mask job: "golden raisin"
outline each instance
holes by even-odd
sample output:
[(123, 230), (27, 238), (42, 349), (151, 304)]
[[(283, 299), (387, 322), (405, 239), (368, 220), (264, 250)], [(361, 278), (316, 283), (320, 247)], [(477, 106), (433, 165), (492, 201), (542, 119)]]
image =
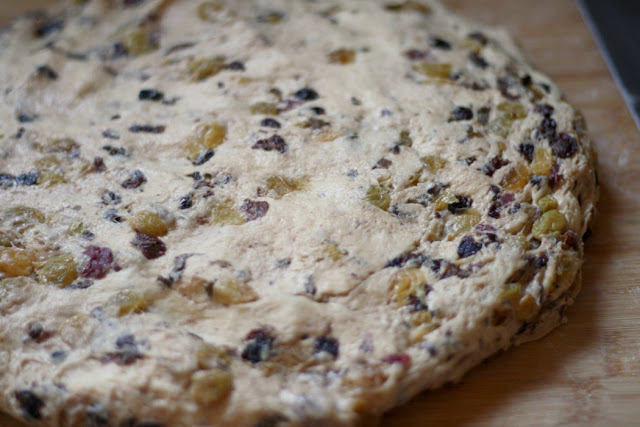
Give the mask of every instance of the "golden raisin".
[(202, 124), (196, 127), (194, 136), (187, 139), (186, 149), (187, 147), (188, 156), (190, 160), (195, 160), (202, 151), (203, 150), (214, 149), (220, 146), (225, 140), (227, 133), (227, 126), (224, 124), (212, 122), (214, 123)]
[(568, 225), (566, 219), (562, 213), (555, 209), (553, 209), (544, 213), (534, 224), (532, 230), (532, 235), (541, 241), (543, 236), (558, 237), (566, 231)]
[(0, 272), (9, 277), (29, 276), (33, 270), (33, 262), (35, 258), (34, 254), (28, 250), (13, 248), (4, 248), (0, 248)]
[(446, 230), (447, 232), (447, 240), (450, 241), (465, 233), (480, 222), (481, 218), (480, 212), (475, 209), (471, 208), (462, 213), (455, 215), (448, 221)]
[(203, 343), (196, 353), (196, 357), (198, 361), (198, 365), (200, 369), (211, 369), (217, 367), (221, 367), (228, 366), (231, 362), (231, 357), (222, 349), (208, 343)]
[(531, 177), (531, 174), (528, 168), (523, 165), (519, 164), (514, 167), (510, 169), (507, 173), (501, 180), (500, 185), (509, 191), (521, 191), (528, 183)]
[(127, 52), (138, 55), (151, 52), (157, 49), (158, 45), (150, 33), (150, 31), (145, 29), (137, 29), (127, 33), (122, 42)]
[(538, 207), (543, 211), (541, 212), (546, 212), (550, 210), (557, 209), (558, 205), (557, 201), (554, 197), (550, 195), (546, 195), (537, 202)]
[(153, 211), (143, 210), (138, 212), (132, 217), (129, 219), (129, 223), (132, 229), (147, 235), (157, 237), (166, 235), (168, 231), (167, 225), (161, 216)]
[(385, 4), (385, 9), (389, 11), (397, 12), (402, 11), (412, 11), (419, 12), (423, 14), (427, 15), (431, 13), (431, 8), (428, 6), (418, 1), (411, 0), (407, 0), (407, 1), (395, 3), (389, 3)]
[(205, 1), (200, 4), (197, 9), (197, 14), (200, 20), (210, 22), (214, 21), (216, 13), (222, 11), (223, 7), (222, 3), (215, 1)]
[(355, 61), (356, 52), (351, 49), (340, 49), (333, 51), (328, 55), (329, 63), (338, 64), (349, 64)]
[(189, 63), (188, 67), (188, 71), (190, 76), (193, 81), (200, 81), (215, 75), (217, 74), (225, 68), (224, 58), (218, 57), (214, 58), (202, 59), (197, 60), (193, 60)]
[(215, 368), (215, 369), (196, 371), (191, 377), (191, 385), (189, 391), (193, 400), (202, 405), (209, 405), (221, 400), (228, 396), (233, 387), (233, 379), (231, 373), (224, 370)]
[(250, 106), (250, 110), (251, 114), (274, 115), (279, 115), (279, 109), (275, 103), (263, 102), (258, 102)]
[(231, 203), (227, 201), (228, 202), (221, 202), (215, 205), (212, 211), (212, 222), (216, 224), (227, 225), (243, 225), (246, 221), (242, 215)]
[(133, 313), (140, 313), (146, 311), (148, 307), (147, 299), (141, 294), (135, 291), (128, 289), (124, 289), (116, 294), (113, 299), (113, 301), (118, 308), (118, 314), (121, 316)]
[(62, 254), (51, 258), (40, 264), (37, 271), (39, 282), (43, 284), (53, 284), (62, 288), (67, 286), (73, 282), (78, 276), (77, 265), (72, 255), (70, 254)]
[(234, 279), (223, 279), (215, 283), (213, 290), (214, 299), (218, 302), (227, 305), (241, 304), (257, 300), (258, 296), (249, 285), (238, 280)]
[(452, 68), (451, 63), (434, 63), (423, 61), (413, 66), (413, 70), (418, 73), (430, 78), (439, 79), (449, 79), (451, 74)]
[(408, 268), (400, 270), (394, 274), (389, 289), (390, 290), (389, 301), (393, 301), (399, 306), (403, 306), (407, 304), (411, 295), (424, 296), (425, 292), (423, 284), (426, 284), (426, 279), (420, 268)]
[(553, 160), (554, 162), (552, 151), (548, 148), (543, 147), (535, 148), (534, 154), (534, 158), (531, 164), (531, 168), (533, 172), (537, 175), (545, 176), (549, 174), (553, 165)]
[(280, 176), (272, 176), (268, 178), (267, 177), (266, 186), (271, 196), (278, 199), (289, 193), (300, 190), (304, 188), (307, 182), (307, 178), (301, 178), (297, 179)]
[(519, 302), (516, 312), (516, 318), (521, 321), (525, 321), (534, 315), (540, 308), (535, 298), (530, 294), (526, 294)]
[(421, 158), (422, 162), (426, 165), (427, 170), (432, 173), (434, 173), (443, 168), (447, 165), (448, 161), (441, 157), (430, 155)]
[(520, 283), (512, 283), (507, 285), (505, 289), (500, 293), (499, 298), (504, 301), (509, 301), (514, 307), (520, 299), (522, 291), (522, 287)]
[(42, 212), (34, 208), (23, 206), (15, 206), (2, 211), (0, 215), (0, 222), (13, 229), (21, 233), (34, 226), (38, 223), (44, 223), (45, 217)]
[(389, 208), (390, 204), (390, 196), (387, 190), (383, 187), (379, 185), (371, 185), (368, 190), (366, 196), (368, 201), (375, 206), (385, 211)]

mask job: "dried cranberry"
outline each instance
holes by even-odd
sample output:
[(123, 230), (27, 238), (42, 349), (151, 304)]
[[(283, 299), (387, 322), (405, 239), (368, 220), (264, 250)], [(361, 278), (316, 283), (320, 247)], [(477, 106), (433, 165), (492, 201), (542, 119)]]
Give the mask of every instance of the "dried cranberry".
[(390, 364), (394, 364), (398, 363), (404, 365), (402, 366), (407, 367), (409, 366), (411, 362), (411, 358), (408, 354), (404, 353), (394, 353), (396, 354), (391, 354), (383, 357), (381, 360), (386, 363)]
[(533, 161), (534, 152), (535, 148), (533, 144), (520, 144), (518, 148), (518, 150), (529, 163)]
[(277, 135), (273, 135), (273, 136), (267, 139), (262, 139), (257, 141), (252, 147), (252, 149), (261, 149), (267, 151), (271, 151), (276, 150), (281, 153), (285, 153), (288, 149), (288, 146), (286, 142), (281, 136)]
[(141, 250), (144, 257), (150, 260), (158, 258), (163, 256), (166, 252), (166, 246), (159, 238), (142, 233), (136, 231), (136, 236), (131, 244)]
[(246, 217), (247, 221), (251, 221), (256, 220), (266, 215), (269, 209), (269, 203), (265, 201), (253, 201), (246, 198), (240, 208), (246, 213)]
[(92, 246), (87, 247), (83, 253), (85, 255), (89, 257), (89, 261), (81, 274), (82, 278), (101, 279), (105, 277), (113, 266), (114, 262), (112, 251), (106, 247)]
[(557, 162), (554, 162), (554, 163), (551, 168), (551, 170), (547, 178), (547, 180), (549, 187), (553, 190), (555, 190), (559, 184), (563, 177), (559, 172), (559, 166)]
[(459, 106), (454, 109), (451, 114), (449, 121), (456, 121), (471, 120), (473, 117), (473, 112), (470, 108)]
[(461, 241), (457, 250), (458, 256), (461, 258), (465, 258), (474, 255), (482, 249), (482, 244), (477, 242), (470, 236), (466, 236)]
[(556, 136), (552, 138), (549, 142), (553, 153), (556, 157), (563, 158), (569, 158), (577, 152), (578, 148), (578, 144), (576, 139), (570, 135), (565, 133), (561, 133)]
[(335, 358), (337, 358), (339, 354), (339, 341), (332, 337), (321, 336), (316, 339), (314, 346), (314, 354), (321, 352), (326, 352), (330, 354)]

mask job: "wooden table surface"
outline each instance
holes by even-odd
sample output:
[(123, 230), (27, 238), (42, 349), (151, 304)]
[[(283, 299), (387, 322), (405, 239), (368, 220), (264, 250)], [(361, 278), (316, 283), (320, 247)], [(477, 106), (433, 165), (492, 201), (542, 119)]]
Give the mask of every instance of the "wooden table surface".
[[(451, 8), (484, 23), (501, 25), (509, 29), (531, 62), (557, 82), (572, 102), (583, 111), (598, 149), (601, 192), (597, 222), (587, 246), (583, 290), (568, 313), (570, 322), (539, 341), (527, 344), (492, 358), (470, 372), (460, 383), (438, 391), (425, 393), (389, 413), (383, 421), (383, 426), (462, 425), (640, 425), (640, 166), (640, 135), (574, 3), (568, 0), (444, 0)], [(0, 0), (0, 21), (27, 9), (51, 3), (47, 0)], [(0, 426), (14, 425), (0, 414)]]

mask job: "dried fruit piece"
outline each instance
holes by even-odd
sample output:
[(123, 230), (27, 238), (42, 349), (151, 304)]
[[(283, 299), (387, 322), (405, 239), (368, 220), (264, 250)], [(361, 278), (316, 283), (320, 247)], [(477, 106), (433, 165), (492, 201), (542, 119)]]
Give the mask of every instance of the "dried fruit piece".
[(258, 299), (258, 296), (249, 285), (236, 279), (225, 279), (215, 282), (213, 289), (213, 296), (215, 301), (225, 305), (232, 305), (245, 303), (254, 301)]
[(233, 379), (231, 373), (221, 369), (216, 368), (214, 369), (196, 371), (191, 377), (191, 384), (189, 392), (193, 400), (202, 405), (210, 405), (227, 397), (233, 388)]
[(402, 307), (411, 303), (410, 296), (415, 296), (422, 300), (426, 295), (426, 279), (424, 273), (418, 268), (404, 268), (395, 273), (390, 284), (389, 291), (390, 291), (388, 300), (395, 303), (398, 307)]
[(568, 224), (564, 215), (557, 210), (553, 209), (543, 214), (534, 224), (532, 230), (532, 235), (536, 238), (540, 240), (545, 236), (552, 237), (558, 237), (567, 230)]
[(389, 193), (387, 189), (379, 185), (371, 185), (368, 190), (366, 196), (367, 201), (377, 207), (385, 211), (387, 211), (390, 205), (390, 197)]
[(233, 206), (230, 201), (224, 201), (226, 202), (221, 202), (215, 205), (212, 211), (212, 222), (216, 224), (225, 225), (243, 225), (246, 221), (240, 212), (236, 209)]
[(274, 115), (279, 115), (280, 111), (278, 108), (277, 104), (273, 103), (265, 102), (258, 102), (250, 106), (250, 110), (251, 114)]
[(554, 197), (550, 195), (546, 195), (537, 202), (538, 207), (542, 210), (543, 213), (554, 209), (557, 209), (558, 205), (557, 201)]
[(578, 150), (578, 143), (576, 139), (570, 135), (565, 133), (561, 133), (556, 136), (552, 137), (549, 142), (553, 153), (556, 157), (563, 158), (568, 158), (574, 155)]
[(304, 189), (308, 182), (307, 177), (299, 178), (289, 178), (281, 176), (272, 176), (266, 179), (266, 187), (269, 191), (269, 195), (277, 199), (281, 198), (287, 194)]
[(134, 246), (140, 249), (144, 257), (150, 260), (158, 258), (163, 256), (166, 252), (166, 246), (158, 237), (150, 236), (140, 232), (136, 232), (136, 236), (131, 243)]
[(158, 49), (159, 46), (157, 38), (153, 35), (151, 31), (145, 28), (141, 28), (128, 32), (122, 41), (122, 44), (127, 52), (137, 55), (148, 53)]
[(191, 80), (196, 81), (201, 81), (217, 74), (225, 69), (225, 61), (223, 57), (215, 57), (217, 58), (200, 59), (191, 61), (188, 66), (188, 70)]
[(524, 321), (530, 318), (536, 313), (538, 312), (540, 308), (535, 298), (531, 294), (527, 294), (519, 301), (516, 313), (516, 318), (521, 321)]
[(446, 230), (447, 240), (450, 241), (454, 240), (458, 237), (471, 229), (480, 222), (482, 215), (475, 209), (467, 209), (464, 213), (453, 216), (447, 223)]
[(509, 191), (517, 192), (522, 190), (528, 183), (531, 177), (531, 173), (527, 167), (523, 165), (519, 164), (509, 170), (503, 177), (500, 182), (500, 185)]
[(134, 189), (139, 187), (143, 184), (147, 182), (147, 180), (143, 173), (139, 170), (134, 170), (129, 176), (126, 180), (121, 183), (121, 186), (126, 189)]
[(443, 168), (447, 165), (448, 161), (441, 157), (430, 155), (421, 158), (422, 162), (426, 165), (428, 172), (434, 173)]
[(428, 6), (418, 1), (407, 0), (409, 1), (394, 3), (386, 3), (384, 6), (385, 10), (393, 12), (408, 11), (412, 11), (419, 12), (423, 14), (427, 15), (431, 13), (431, 8)]
[(423, 75), (430, 78), (437, 79), (449, 79), (451, 75), (452, 69), (452, 65), (449, 63), (435, 63), (424, 61), (414, 64), (413, 69), (414, 71)]
[(267, 360), (272, 356), (275, 338), (270, 330), (266, 328), (253, 330), (247, 335), (248, 343), (242, 352), (241, 357), (246, 360), (254, 364)]
[(103, 279), (114, 266), (114, 260), (112, 252), (108, 247), (88, 246), (83, 253), (85, 255), (89, 257), (89, 261), (82, 272), (81, 276), (85, 278), (98, 279)]
[(51, 258), (37, 266), (38, 279), (41, 284), (53, 284), (62, 288), (71, 284), (78, 276), (77, 265), (72, 254), (62, 254)]
[(217, 13), (223, 9), (223, 3), (216, 1), (204, 1), (198, 6), (197, 10), (197, 14), (200, 20), (207, 22), (213, 22)]
[(45, 219), (45, 215), (39, 210), (34, 208), (23, 206), (15, 206), (2, 211), (0, 215), (0, 223), (21, 233), (23, 233), (34, 226), (38, 223), (44, 223)]
[(31, 251), (15, 248), (6, 248), (0, 248), (0, 273), (8, 277), (12, 277), (27, 276), (31, 274), (33, 270), (33, 263), (35, 259), (35, 255)]
[(325, 352), (336, 358), (339, 356), (339, 342), (336, 338), (328, 336), (321, 336), (316, 339), (314, 345), (314, 354), (318, 353)]
[(550, 173), (553, 165), (554, 159), (551, 150), (547, 148), (541, 147), (537, 147), (534, 152), (533, 161), (531, 164), (531, 170), (537, 175), (545, 176)]
[(284, 139), (278, 135), (273, 135), (272, 137), (265, 139), (258, 140), (252, 147), (252, 149), (261, 149), (265, 151), (271, 151), (275, 150), (283, 154), (287, 152), (288, 146)]
[(514, 102), (508, 102), (506, 101), (499, 104), (496, 108), (497, 114), (495, 119), (488, 124), (488, 129), (492, 132), (497, 134), (503, 137), (507, 137), (514, 122), (525, 118), (527, 114), (525, 107), (521, 104)]
[(355, 60), (356, 52), (352, 49), (339, 49), (333, 51), (329, 53), (328, 57), (329, 63), (346, 65), (354, 62)]
[(510, 302), (514, 306), (516, 306), (518, 301), (519, 301), (522, 293), (522, 287), (520, 283), (512, 283), (507, 285), (499, 295), (500, 300)]
[(129, 219), (129, 223), (132, 229), (149, 236), (157, 237), (166, 235), (168, 231), (168, 227), (163, 218), (158, 213), (147, 210), (143, 210), (138, 212), (132, 217)]
[(247, 221), (253, 221), (261, 218), (266, 215), (269, 209), (269, 203), (265, 201), (253, 201), (246, 198), (241, 206), (241, 210), (245, 212)]
[(118, 315), (122, 316), (133, 313), (141, 313), (147, 310), (148, 306), (147, 299), (142, 294), (130, 289), (124, 289), (115, 295), (112, 300), (114, 304), (118, 307)]

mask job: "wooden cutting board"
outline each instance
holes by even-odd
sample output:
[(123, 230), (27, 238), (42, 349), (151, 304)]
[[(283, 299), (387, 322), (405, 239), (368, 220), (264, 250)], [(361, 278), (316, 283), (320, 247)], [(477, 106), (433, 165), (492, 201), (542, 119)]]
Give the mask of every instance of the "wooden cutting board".
[[(462, 425), (640, 425), (640, 135), (574, 3), (569, 0), (445, 0), (451, 8), (484, 23), (501, 25), (509, 29), (530, 60), (559, 84), (569, 99), (584, 112), (599, 151), (601, 192), (598, 217), (594, 232), (587, 245), (583, 290), (573, 308), (568, 311), (569, 322), (542, 340), (525, 345), (494, 357), (472, 371), (458, 384), (433, 392), (426, 392), (388, 414), (383, 421), (383, 426)], [(0, 21), (28, 9), (47, 4), (50, 0), (1, 0)], [(0, 415), (0, 426), (17, 425)]]

